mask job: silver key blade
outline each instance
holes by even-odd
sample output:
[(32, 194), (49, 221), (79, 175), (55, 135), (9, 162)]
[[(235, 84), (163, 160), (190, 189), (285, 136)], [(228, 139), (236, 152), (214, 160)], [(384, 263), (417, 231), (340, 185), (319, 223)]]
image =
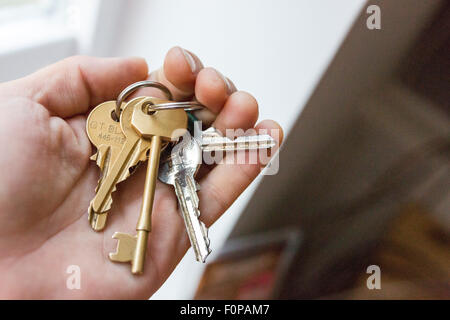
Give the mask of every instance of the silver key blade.
[(203, 151), (209, 152), (214, 151), (229, 151), (252, 150), (267, 149), (271, 148), (275, 146), (275, 142), (273, 138), (269, 135), (258, 135), (254, 136), (245, 136), (239, 137), (233, 140), (226, 137), (203, 138), (201, 146)]
[(208, 231), (204, 223), (199, 220), (200, 214), (198, 207), (199, 200), (197, 194), (197, 185), (192, 175), (186, 175), (184, 171), (181, 171), (175, 178), (174, 186), (176, 194), (182, 213), (186, 228), (190, 241), (192, 247), (194, 251), (197, 261), (205, 262), (207, 257), (211, 251), (209, 247), (210, 243), (208, 236)]
[(274, 139), (269, 135), (265, 134), (261, 135), (245, 136), (238, 137), (232, 141), (230, 138), (222, 136), (215, 128), (211, 127), (203, 132), (202, 135), (201, 147), (203, 151), (207, 152), (218, 151), (230, 151), (251, 150), (268, 149), (274, 147), (276, 143)]
[(199, 220), (200, 212), (198, 208), (199, 200), (197, 193), (199, 187), (194, 178), (197, 171), (201, 163), (202, 152), (198, 141), (193, 138), (186, 137), (177, 145), (162, 159), (158, 176), (163, 183), (169, 184), (174, 186), (176, 194), (187, 232), (197, 260), (198, 261), (204, 262), (211, 251), (209, 247), (210, 243), (208, 236), (208, 231), (203, 222)]

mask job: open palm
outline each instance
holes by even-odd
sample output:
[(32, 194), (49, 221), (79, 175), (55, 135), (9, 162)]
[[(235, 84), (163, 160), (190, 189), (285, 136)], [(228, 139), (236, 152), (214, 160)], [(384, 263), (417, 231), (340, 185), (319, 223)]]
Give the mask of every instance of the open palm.
[[(94, 152), (85, 132), (86, 115), (92, 107), (102, 102), (115, 99), (125, 86), (148, 77), (147, 63), (141, 58), (108, 58), (72, 57), (50, 66), (27, 77), (0, 85), (0, 147), (0, 298), (98, 298), (103, 299), (148, 298), (162, 285), (190, 246), (172, 187), (158, 182), (156, 192), (144, 274), (136, 277), (131, 274), (129, 264), (111, 263), (107, 253), (115, 251), (116, 243), (111, 237), (115, 231), (134, 233), (142, 197), (146, 166), (141, 166), (135, 174), (119, 185), (105, 230), (97, 234), (90, 228), (87, 218), (87, 210), (99, 177), (99, 168), (88, 158)], [(177, 100), (196, 98), (215, 114), (214, 126), (221, 130), (228, 128), (252, 129), (258, 117), (258, 107), (254, 98), (248, 93), (236, 91), (233, 83), (212, 68), (204, 68), (196, 56), (176, 46), (168, 52), (163, 67), (150, 74), (150, 78), (161, 82), (169, 87)], [(201, 219), (209, 226), (225, 211), (259, 173), (260, 165), (220, 165), (199, 177)], [(66, 285), (67, 269), (70, 265), (79, 266), (81, 271), (81, 290), (69, 290)], [(274, 121), (264, 121), (256, 127), (269, 129), (280, 128)], [(146, 88), (146, 95), (159, 96), (160, 92)]]

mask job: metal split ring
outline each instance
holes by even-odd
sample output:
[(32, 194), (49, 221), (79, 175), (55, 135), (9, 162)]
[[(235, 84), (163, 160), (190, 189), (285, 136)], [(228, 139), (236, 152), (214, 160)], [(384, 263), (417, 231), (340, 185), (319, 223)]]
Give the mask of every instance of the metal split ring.
[(173, 102), (157, 104), (153, 104), (149, 102), (145, 104), (147, 105), (149, 111), (170, 110), (179, 109), (183, 109), (186, 111), (192, 111), (199, 110), (205, 108), (202, 104), (196, 101), (188, 101), (186, 102)]
[[(166, 86), (159, 82), (147, 80), (134, 83), (125, 88), (119, 95), (116, 102), (115, 114), (118, 120), (120, 118), (121, 106), (124, 100), (139, 88), (148, 87), (153, 87), (158, 89), (162, 91), (166, 96), (167, 100), (173, 100), (173, 97), (170, 91)], [(196, 101), (188, 101), (186, 102), (172, 102), (157, 104), (148, 103), (147, 107), (149, 111), (169, 110), (178, 109), (183, 109), (186, 111), (190, 111), (199, 110), (205, 108), (203, 105)]]

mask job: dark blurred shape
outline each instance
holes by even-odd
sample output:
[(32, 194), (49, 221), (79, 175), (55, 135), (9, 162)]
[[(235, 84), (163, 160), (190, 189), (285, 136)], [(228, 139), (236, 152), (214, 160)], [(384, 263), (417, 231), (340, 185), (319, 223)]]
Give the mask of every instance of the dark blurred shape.
[(415, 90), (430, 99), (434, 101), (436, 106), (441, 107), (450, 117), (450, 2), (447, 1), (436, 17), (428, 28), (426, 28), (416, 43), (402, 70), (402, 79)]
[(386, 236), (381, 241), (374, 254), (370, 257), (369, 261), (376, 261), (381, 270), (381, 290), (367, 290), (366, 282), (369, 275), (365, 273), (360, 275), (353, 288), (336, 295), (326, 298), (353, 299), (450, 299), (450, 229), (446, 229), (439, 220), (428, 213), (426, 209), (411, 205), (404, 208), (395, 220)]

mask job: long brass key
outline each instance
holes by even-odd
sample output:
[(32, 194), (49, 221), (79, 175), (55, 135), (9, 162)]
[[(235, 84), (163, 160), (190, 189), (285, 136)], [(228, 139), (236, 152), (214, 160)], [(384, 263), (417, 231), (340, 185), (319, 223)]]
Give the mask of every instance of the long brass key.
[(174, 110), (157, 111), (152, 114), (148, 114), (144, 109), (144, 105), (149, 100), (143, 100), (134, 107), (131, 123), (140, 139), (151, 145), (145, 182), (142, 206), (136, 228), (137, 235), (133, 236), (129, 234), (117, 232), (112, 237), (118, 240), (117, 251), (114, 253), (110, 253), (110, 260), (118, 262), (131, 262), (133, 274), (138, 274), (143, 272), (148, 238), (148, 234), (151, 230), (151, 218), (156, 182), (158, 175), (159, 162), (161, 149), (163, 143), (167, 143), (172, 140), (176, 140), (185, 133), (187, 126), (187, 115), (185, 111), (180, 109)]
[[(86, 131), (91, 142), (97, 149), (96, 153), (89, 158), (95, 161), (101, 171), (101, 175), (98, 181), (98, 184), (95, 190), (97, 192), (109, 173), (126, 140), (126, 138), (120, 126), (120, 122), (113, 119), (112, 112), (114, 112), (116, 105), (116, 101), (108, 101), (99, 105), (92, 110), (88, 117), (86, 127)], [(107, 213), (98, 214), (93, 212), (91, 205), (88, 210), (88, 218), (92, 228), (98, 230), (103, 229), (106, 223)], [(108, 197), (105, 206), (104, 211), (108, 211), (111, 207), (112, 203), (112, 197)], [(126, 170), (124, 175), (120, 177), (116, 184), (127, 178), (131, 174), (130, 170)], [(146, 160), (146, 154), (142, 153), (139, 159), (141, 161)], [(125, 104), (121, 105), (123, 109)]]

